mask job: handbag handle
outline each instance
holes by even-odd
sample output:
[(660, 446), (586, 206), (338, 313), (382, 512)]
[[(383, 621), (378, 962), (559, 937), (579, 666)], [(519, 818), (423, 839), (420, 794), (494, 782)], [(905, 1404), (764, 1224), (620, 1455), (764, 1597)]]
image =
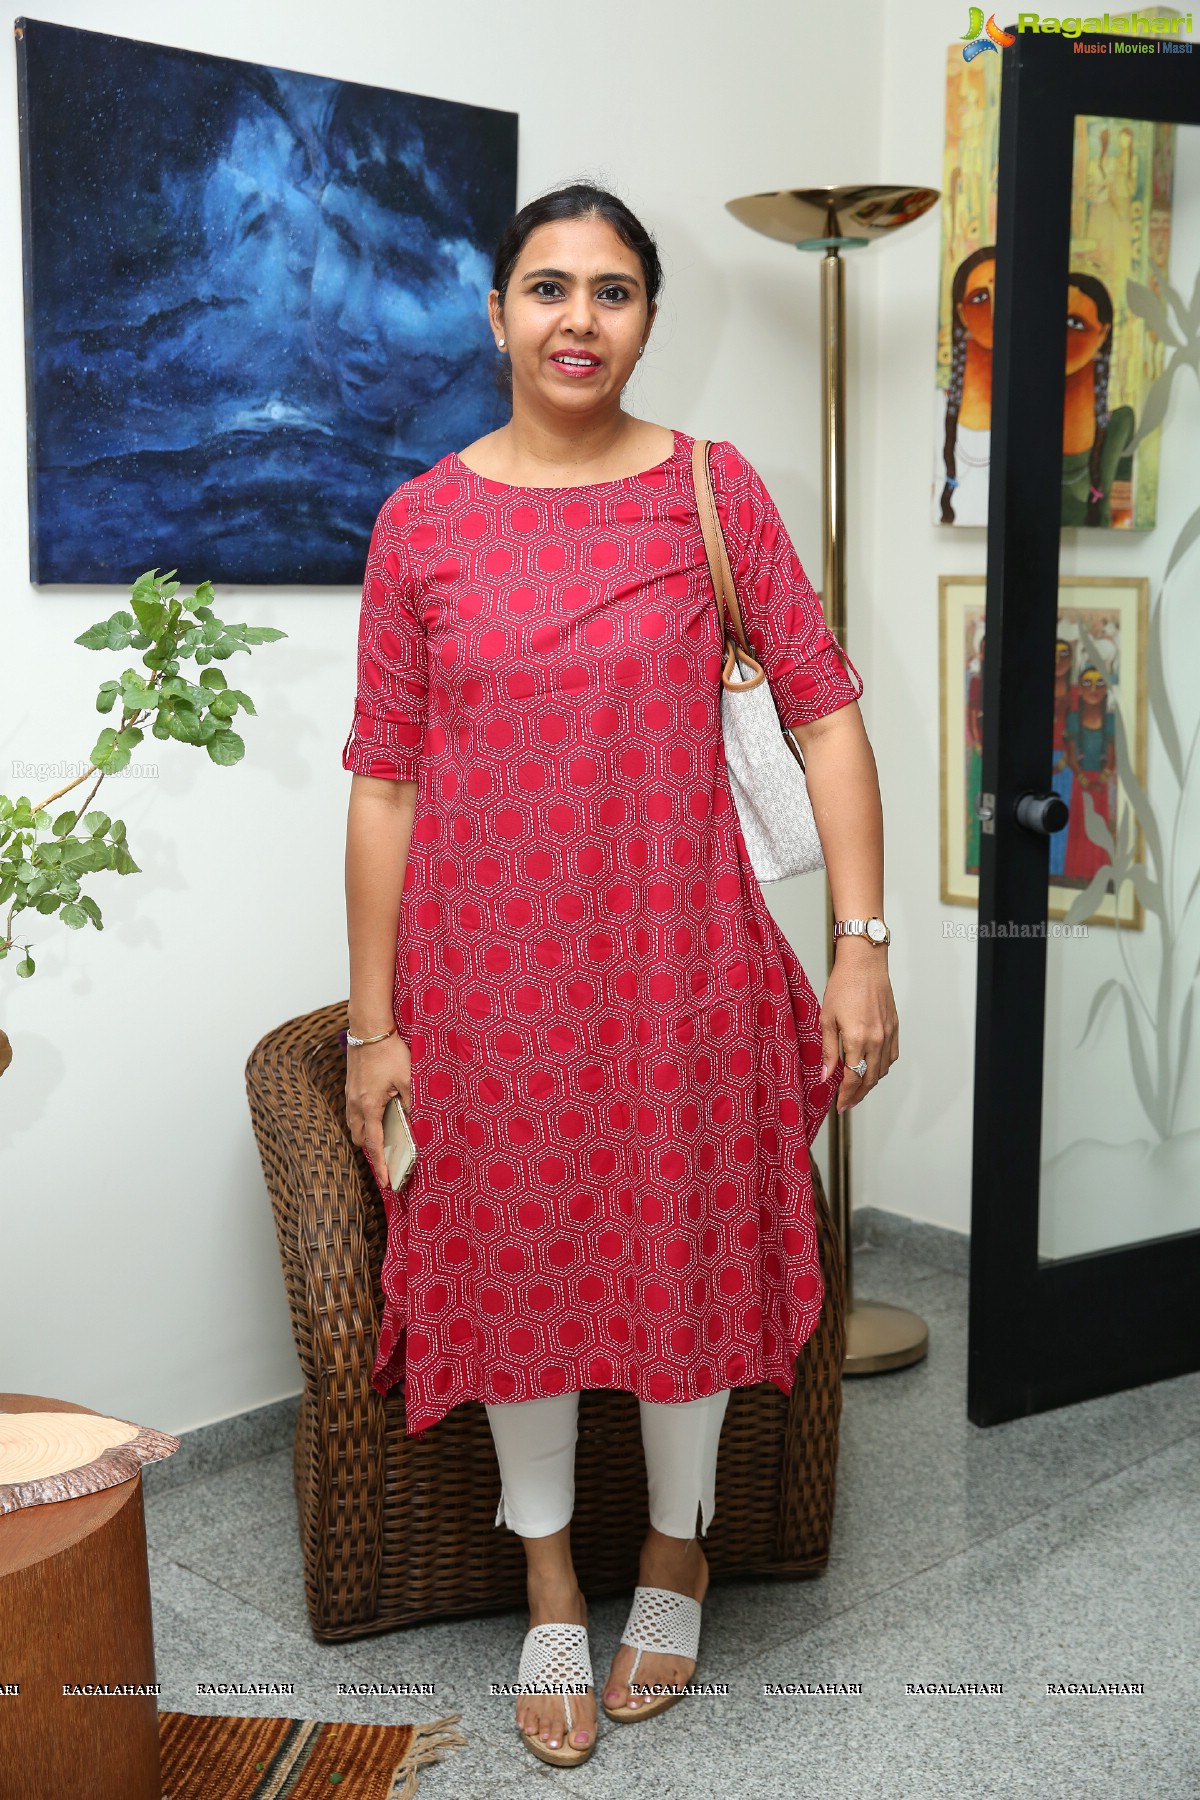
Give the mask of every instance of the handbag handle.
[[(749, 647), (744, 630), (734, 582), (714, 493), (709, 460), (710, 440), (696, 439), (693, 446), (692, 474), (697, 506), (715, 599), (722, 614), (723, 632), (727, 645), (722, 677), (722, 685), (739, 691), (755, 687), (767, 677), (764, 669)], [(738, 672), (737, 647), (757, 672), (748, 680), (734, 679)], [(736, 643), (729, 641), (731, 625)]]

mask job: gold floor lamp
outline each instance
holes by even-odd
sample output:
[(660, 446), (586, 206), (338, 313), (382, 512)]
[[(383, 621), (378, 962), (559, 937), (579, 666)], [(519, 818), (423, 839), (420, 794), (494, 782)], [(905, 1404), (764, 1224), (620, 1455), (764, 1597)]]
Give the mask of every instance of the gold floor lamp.
[[(800, 249), (821, 253), (823, 496), (823, 608), (828, 625), (847, 650), (845, 576), (845, 330), (843, 249), (861, 248), (922, 216), (939, 197), (937, 189), (871, 185), (780, 190), (727, 201), (727, 210), (750, 228)], [(852, 1277), (852, 1222), (849, 1114), (839, 1117), (834, 1106), (828, 1116), (831, 1209), (841, 1244), (845, 1270), (846, 1374), (868, 1374), (910, 1365), (924, 1356), (928, 1346), (928, 1325), (912, 1311), (877, 1301), (854, 1301)], [(827, 887), (827, 958), (830, 967), (834, 953), (832, 900)]]

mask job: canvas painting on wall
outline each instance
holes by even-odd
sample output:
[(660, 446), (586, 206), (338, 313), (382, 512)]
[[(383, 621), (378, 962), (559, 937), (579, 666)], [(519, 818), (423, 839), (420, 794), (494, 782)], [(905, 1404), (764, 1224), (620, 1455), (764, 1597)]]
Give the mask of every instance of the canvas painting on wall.
[[(1173, 124), (1078, 116), (1075, 122), (1068, 286), (1064, 298), (1065, 389), (1061, 524), (1145, 530), (1155, 524), (1160, 433), (1152, 432), (1130, 452), (1150, 384), (1162, 370), (1163, 345), (1129, 304), (1126, 283), (1140, 283), (1161, 298), (1167, 280), (1176, 128)], [(991, 374), (1001, 57), (997, 54), (964, 60), (961, 44), (948, 50), (932, 497), (934, 523), (986, 526), (990, 470)]]
[(494, 245), (516, 205), (517, 114), (298, 73), (23, 19), (17, 27), (26, 303), (31, 577), (36, 583), (128, 583), (147, 567), (177, 567), (185, 580), (358, 586), (376, 512), (398, 484), (507, 418), (486, 311)]
[[(1068, 824), (1049, 836), (1048, 919), (1064, 919), (1072, 903), (1110, 856), (1087, 826), (1086, 794), (1105, 829), (1114, 836), (1127, 833), (1137, 861), (1143, 860), (1142, 830), (1120, 785), (1115, 743), (1116, 716), (1119, 711), (1134, 773), (1144, 788), (1146, 781), (1146, 637), (1149, 613), (1149, 582), (1143, 578), (1065, 577), (1060, 579), (1053, 724), (1047, 759), (1047, 785), (1062, 796), (1069, 809)], [(944, 903), (978, 906), (981, 823), (976, 809), (981, 787), (986, 576), (939, 577), (941, 692), (941, 897)], [(1145, 911), (1131, 882), (1121, 884), (1118, 914), (1111, 891), (1103, 896), (1092, 920), (1142, 929)]]

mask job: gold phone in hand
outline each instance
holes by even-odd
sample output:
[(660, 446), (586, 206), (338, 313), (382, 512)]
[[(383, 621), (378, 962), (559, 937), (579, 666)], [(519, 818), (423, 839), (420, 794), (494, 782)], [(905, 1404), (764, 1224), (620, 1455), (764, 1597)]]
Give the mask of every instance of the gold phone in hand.
[(384, 1152), (389, 1182), (393, 1190), (399, 1190), (411, 1175), (417, 1160), (417, 1150), (407, 1119), (398, 1096), (392, 1096), (386, 1104), (383, 1115)]

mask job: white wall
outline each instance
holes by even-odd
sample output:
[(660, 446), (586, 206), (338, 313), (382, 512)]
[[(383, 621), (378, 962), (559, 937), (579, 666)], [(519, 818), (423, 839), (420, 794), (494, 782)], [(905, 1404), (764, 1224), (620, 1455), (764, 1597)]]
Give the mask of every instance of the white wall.
[[(869, 1204), (964, 1231), (969, 1230), (974, 1060), (976, 946), (968, 939), (943, 939), (941, 923), (975, 916), (940, 902), (938, 618), (938, 574), (985, 572), (986, 529), (937, 527), (930, 521), (931, 399), (936, 354), (940, 203), (920, 222), (876, 249), (877, 303), (872, 312), (872, 461), (856, 500), (851, 537), (859, 546), (860, 572), (847, 601), (852, 625), (868, 634), (863, 707), (879, 767), (885, 824), (885, 901), (894, 941), (888, 953), (900, 1022), (900, 1059), (886, 1080), (853, 1115), (853, 1181), (855, 1205)], [(959, 18), (939, 0), (889, 1), (876, 45), (883, 73), (877, 165), (881, 178), (942, 189), (946, 46), (958, 37)]]
[[(102, 802), (125, 819), (142, 874), (92, 883), (108, 922), (103, 936), (37, 923), (37, 976), (25, 983), (0, 970), (0, 1015), (16, 1054), (0, 1085), (5, 1304), (0, 1322), (0, 1388), (59, 1396), (177, 1432), (255, 1406), (299, 1389), (268, 1202), (249, 1122), (242, 1073), (248, 1050), (274, 1024), (346, 993), (341, 849), (349, 779), (339, 765), (353, 694), (357, 593), (225, 587), (217, 595), (223, 616), (282, 626), (290, 637), (238, 667), (261, 715), (246, 724), (247, 760), (230, 771), (173, 742), (142, 747), (158, 779), (107, 782)], [(739, 444), (776, 494), (807, 568), (820, 580), (819, 347), (817, 262), (750, 233), (722, 210), (725, 198), (781, 185), (895, 178), (938, 184), (941, 22), (915, 31), (911, 8), (864, 39), (861, 9), (793, 0), (693, 0), (685, 10), (616, 0), (584, 17), (553, 16), (536, 0), (461, 0), (453, 9), (349, 0), (334, 14), (314, 0), (43, 3), (37, 16), (60, 23), (519, 111), (521, 198), (581, 173), (613, 182), (661, 237), (668, 288), (633, 405), (646, 416)], [(929, 973), (944, 981), (946, 953), (928, 957), (936, 911), (933, 610), (923, 517), (926, 453), (912, 457), (900, 403), (906, 381), (926, 418), (937, 229), (932, 218), (885, 251), (864, 252), (849, 270), (852, 652), (867, 685), (864, 705), (891, 810), (888, 894), (905, 1059), (856, 1124), (859, 1200), (964, 1222), (965, 1193), (945, 1190), (931, 1134), (962, 1106), (971, 1041), (968, 969), (921, 1020), (907, 997)], [(34, 591), (26, 562), (24, 369), (15, 84), (11, 65), (0, 85), (2, 287), (0, 481), (11, 498), (3, 544), (4, 712), (0, 727), (0, 791), (12, 791), (11, 762), (84, 756), (96, 731), (95, 686), (122, 663), (74, 647), (75, 634), (122, 603), (119, 589)], [(816, 880), (773, 902), (820, 992), (823, 982), (823, 888)], [(881, 315), (877, 287), (886, 253), (900, 302)]]

